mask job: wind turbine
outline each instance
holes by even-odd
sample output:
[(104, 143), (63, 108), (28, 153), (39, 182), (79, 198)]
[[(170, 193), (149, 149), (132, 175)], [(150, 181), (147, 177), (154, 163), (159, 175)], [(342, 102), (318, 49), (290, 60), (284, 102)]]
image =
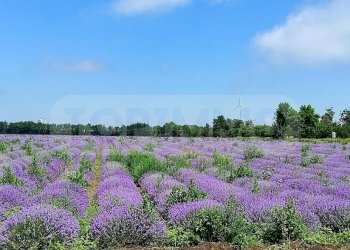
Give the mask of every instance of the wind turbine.
[(239, 97), (239, 102), (238, 106), (237, 106), (233, 109), (235, 110), (239, 109), (240, 115), (240, 120), (242, 120), (242, 109), (245, 108), (245, 105), (243, 105), (240, 98)]

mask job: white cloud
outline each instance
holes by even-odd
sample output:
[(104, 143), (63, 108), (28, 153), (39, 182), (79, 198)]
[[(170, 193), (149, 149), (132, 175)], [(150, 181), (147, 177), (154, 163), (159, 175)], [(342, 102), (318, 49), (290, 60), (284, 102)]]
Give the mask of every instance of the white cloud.
[(350, 0), (329, 0), (323, 3), (305, 7), (298, 12), (290, 15), (284, 23), (270, 30), (257, 35), (254, 42), (257, 49), (273, 61), (282, 62), (291, 62), (305, 64), (312, 64), (312, 65), (331, 62), (350, 62)]
[(55, 62), (51, 63), (51, 68), (56, 70), (68, 72), (77, 73), (94, 73), (98, 72), (103, 69), (103, 65), (101, 63), (88, 59), (83, 60), (69, 63)]
[(174, 8), (179, 7), (185, 6), (191, 2), (191, 0), (117, 0), (112, 3), (112, 9), (116, 14), (130, 15), (148, 13), (155, 13), (159, 12), (168, 11)]

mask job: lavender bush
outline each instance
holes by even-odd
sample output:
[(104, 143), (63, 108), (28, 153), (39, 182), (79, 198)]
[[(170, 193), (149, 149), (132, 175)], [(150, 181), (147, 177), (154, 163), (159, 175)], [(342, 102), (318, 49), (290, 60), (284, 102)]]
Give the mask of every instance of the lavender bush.
[(58, 209), (48, 205), (38, 205), (25, 208), (12, 215), (1, 224), (0, 229), (0, 246), (4, 249), (46, 249), (58, 242), (65, 244), (70, 244), (79, 234), (79, 226), (78, 221), (74, 218), (72, 214), (62, 209)]

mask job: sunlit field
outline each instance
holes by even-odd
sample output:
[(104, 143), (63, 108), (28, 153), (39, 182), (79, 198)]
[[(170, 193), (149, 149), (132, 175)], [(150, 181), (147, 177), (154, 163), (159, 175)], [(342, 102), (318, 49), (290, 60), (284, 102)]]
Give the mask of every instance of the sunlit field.
[(97, 249), (144, 246), (176, 247), (196, 245), (202, 242), (218, 242), (232, 244), (236, 246), (263, 246), (298, 241), (336, 245), (346, 243), (350, 234), (350, 146), (344, 143), (323, 143), (219, 139), (209, 138), (154, 138), (46, 136), (25, 136), (5, 135), (0, 137), (0, 243), (1, 249)]

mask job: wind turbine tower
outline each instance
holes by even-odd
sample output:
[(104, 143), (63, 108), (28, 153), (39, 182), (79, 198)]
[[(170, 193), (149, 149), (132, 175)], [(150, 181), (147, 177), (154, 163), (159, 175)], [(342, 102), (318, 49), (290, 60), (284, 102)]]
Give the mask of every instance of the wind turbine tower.
[(245, 105), (243, 105), (240, 98), (239, 99), (238, 107), (237, 105), (234, 109), (235, 110), (239, 110), (239, 119), (242, 120), (242, 109), (245, 108)]

